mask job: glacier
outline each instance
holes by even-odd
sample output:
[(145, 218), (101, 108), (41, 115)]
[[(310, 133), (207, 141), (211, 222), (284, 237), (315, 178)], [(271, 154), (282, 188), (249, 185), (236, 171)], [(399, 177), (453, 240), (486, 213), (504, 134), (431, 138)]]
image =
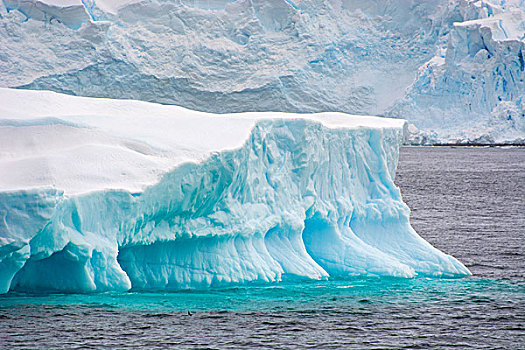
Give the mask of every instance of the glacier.
[(261, 283), (291, 279), (324, 279), (332, 276), (459, 277), (469, 275), (468, 269), (456, 259), (434, 248), (414, 231), (409, 222), (410, 211), (393, 181), (406, 126), (405, 120), (336, 113), (302, 114), (268, 112), (215, 115), (183, 108), (140, 101), (78, 97), (53, 92), (0, 88), (0, 284), (0, 292), (86, 292), (215, 287), (239, 283)]
[(385, 115), (402, 115), (413, 123), (412, 142), (423, 144), (450, 143), (485, 144), (525, 143), (525, 36), (525, 5), (523, 1), (508, 4), (506, 11), (499, 7), (488, 2), (478, 1), (472, 9), (464, 8), (464, 21), (454, 22), (446, 44), (433, 58), (420, 67), (416, 79), (408, 89), (405, 97)]
[(487, 144), (525, 143), (525, 74), (524, 63), (525, 41), (525, 0), (369, 0), (6, 0), (0, 0), (0, 87), (48, 90), (75, 95), (140, 100), (178, 105), (197, 110), (218, 113), (258, 111), (313, 112), (332, 111), (407, 119), (409, 123), (409, 142), (415, 144), (461, 143)]

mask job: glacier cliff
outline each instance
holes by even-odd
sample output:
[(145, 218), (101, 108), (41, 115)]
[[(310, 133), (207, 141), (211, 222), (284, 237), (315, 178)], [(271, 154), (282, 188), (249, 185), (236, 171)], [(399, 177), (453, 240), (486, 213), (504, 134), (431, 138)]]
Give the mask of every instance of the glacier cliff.
[(331, 111), (405, 118), (411, 123), (411, 143), (523, 143), (525, 139), (524, 79), (525, 6), (523, 0), (432, 0), (426, 1), (402, 0), (116, 0), (0, 0), (0, 86), (50, 90), (74, 95), (134, 99), (178, 105), (198, 110), (219, 113), (254, 111), (320, 112)]
[(415, 81), (408, 89), (405, 97), (386, 115), (402, 115), (422, 130), (413, 132), (412, 142), (426, 144), (455, 142), (484, 144), (499, 143), (525, 143), (525, 6), (524, 1), (508, 2), (506, 12), (500, 7), (484, 1), (477, 1), (474, 6), (461, 8), (462, 20), (454, 23), (446, 42), (432, 59), (420, 67)]
[(100, 99), (63, 95), (52, 92), (0, 89), (0, 252), (0, 290), (80, 292), (138, 289), (197, 288), (237, 283), (277, 281), (290, 278), (321, 279), (329, 277), (362, 275), (410, 277), (417, 276), (456, 277), (471, 274), (460, 262), (432, 247), (413, 230), (409, 222), (409, 211), (393, 181), (405, 124), (404, 120), (329, 113), (314, 114), (252, 113), (216, 115), (139, 101)]

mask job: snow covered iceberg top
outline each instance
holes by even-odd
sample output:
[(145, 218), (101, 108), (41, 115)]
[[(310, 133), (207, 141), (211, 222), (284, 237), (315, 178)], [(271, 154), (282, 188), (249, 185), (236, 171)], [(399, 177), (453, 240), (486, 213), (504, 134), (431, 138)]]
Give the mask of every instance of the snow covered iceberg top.
[(189, 110), (185, 108), (137, 101), (87, 98), (70, 96), (47, 91), (29, 91), (0, 88), (0, 166), (3, 170), (0, 174), (0, 190), (14, 190), (50, 186), (71, 194), (113, 188), (137, 192), (158, 181), (161, 174), (185, 162), (201, 162), (214, 153), (241, 148), (246, 142), (257, 123), (266, 120), (285, 120), (302, 119), (319, 123), (328, 128), (358, 129), (363, 128), (382, 129), (387, 128), (402, 129), (405, 124), (405, 120), (351, 115), (340, 113), (299, 114), (274, 112), (219, 115)]

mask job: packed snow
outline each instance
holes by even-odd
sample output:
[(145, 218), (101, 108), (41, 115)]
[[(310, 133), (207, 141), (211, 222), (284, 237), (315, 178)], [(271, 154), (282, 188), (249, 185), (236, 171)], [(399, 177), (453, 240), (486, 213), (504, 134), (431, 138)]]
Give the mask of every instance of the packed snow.
[(400, 128), (406, 123), (402, 120), (355, 116), (350, 120), (347, 115), (340, 113), (299, 114), (275, 113), (242, 113), (231, 115), (219, 115), (214, 118), (211, 114), (189, 110), (181, 107), (155, 104), (138, 101), (129, 101), (75, 97), (44, 91), (31, 91), (0, 88), (0, 155), (0, 168), (5, 169), (0, 174), (0, 190), (15, 190), (52, 185), (68, 194), (75, 194), (110, 188), (124, 189), (131, 192), (143, 190), (145, 186), (158, 182), (160, 176), (172, 168), (186, 162), (199, 162), (216, 152), (240, 148), (249, 137), (255, 124), (265, 119), (303, 119), (316, 121), (328, 128), (385, 128)]
[(0, 0), (0, 86), (50, 90), (76, 95), (133, 99), (179, 105), (198, 110), (219, 113), (250, 111), (320, 112), (333, 111), (409, 119), (411, 126), (410, 142), (427, 144), (444, 143), (525, 143), (525, 73), (523, 56), (525, 51), (525, 5), (523, 0), (428, 0), (333, 0), (233, 0)]
[(469, 271), (456, 259), (437, 250), (417, 235), (408, 222), (410, 212), (393, 180), (405, 126), (404, 120), (348, 115), (340, 113), (294, 114), (272, 112), (217, 115), (140, 101), (86, 98), (43, 91), (0, 89), (0, 290), (79, 292), (138, 289), (198, 288), (236, 283), (278, 281), (291, 278), (322, 279), (327, 277), (360, 275), (410, 277), (417, 276), (456, 277), (468, 275)]

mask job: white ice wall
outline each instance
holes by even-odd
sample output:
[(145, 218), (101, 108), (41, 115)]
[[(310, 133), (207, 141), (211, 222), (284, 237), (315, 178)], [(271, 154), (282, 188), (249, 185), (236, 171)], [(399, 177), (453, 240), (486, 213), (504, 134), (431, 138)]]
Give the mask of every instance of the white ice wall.
[[(338, 111), (356, 114), (377, 114), (408, 119), (415, 127), (412, 142), (521, 142), (524, 138), (522, 97), (525, 93), (520, 60), (525, 33), (523, 15), (525, 7), (522, 0), (488, 2), (483, 0), (381, 1), (338, 0), (334, 1), (243, 0), (229, 1), (154, 0), (150, 1), (2, 0), (0, 7), (0, 86), (53, 90), (76, 95), (135, 99), (180, 105), (194, 109), (219, 113), (272, 110), (298, 112)], [(490, 57), (476, 54), (482, 36), (491, 51)]]

